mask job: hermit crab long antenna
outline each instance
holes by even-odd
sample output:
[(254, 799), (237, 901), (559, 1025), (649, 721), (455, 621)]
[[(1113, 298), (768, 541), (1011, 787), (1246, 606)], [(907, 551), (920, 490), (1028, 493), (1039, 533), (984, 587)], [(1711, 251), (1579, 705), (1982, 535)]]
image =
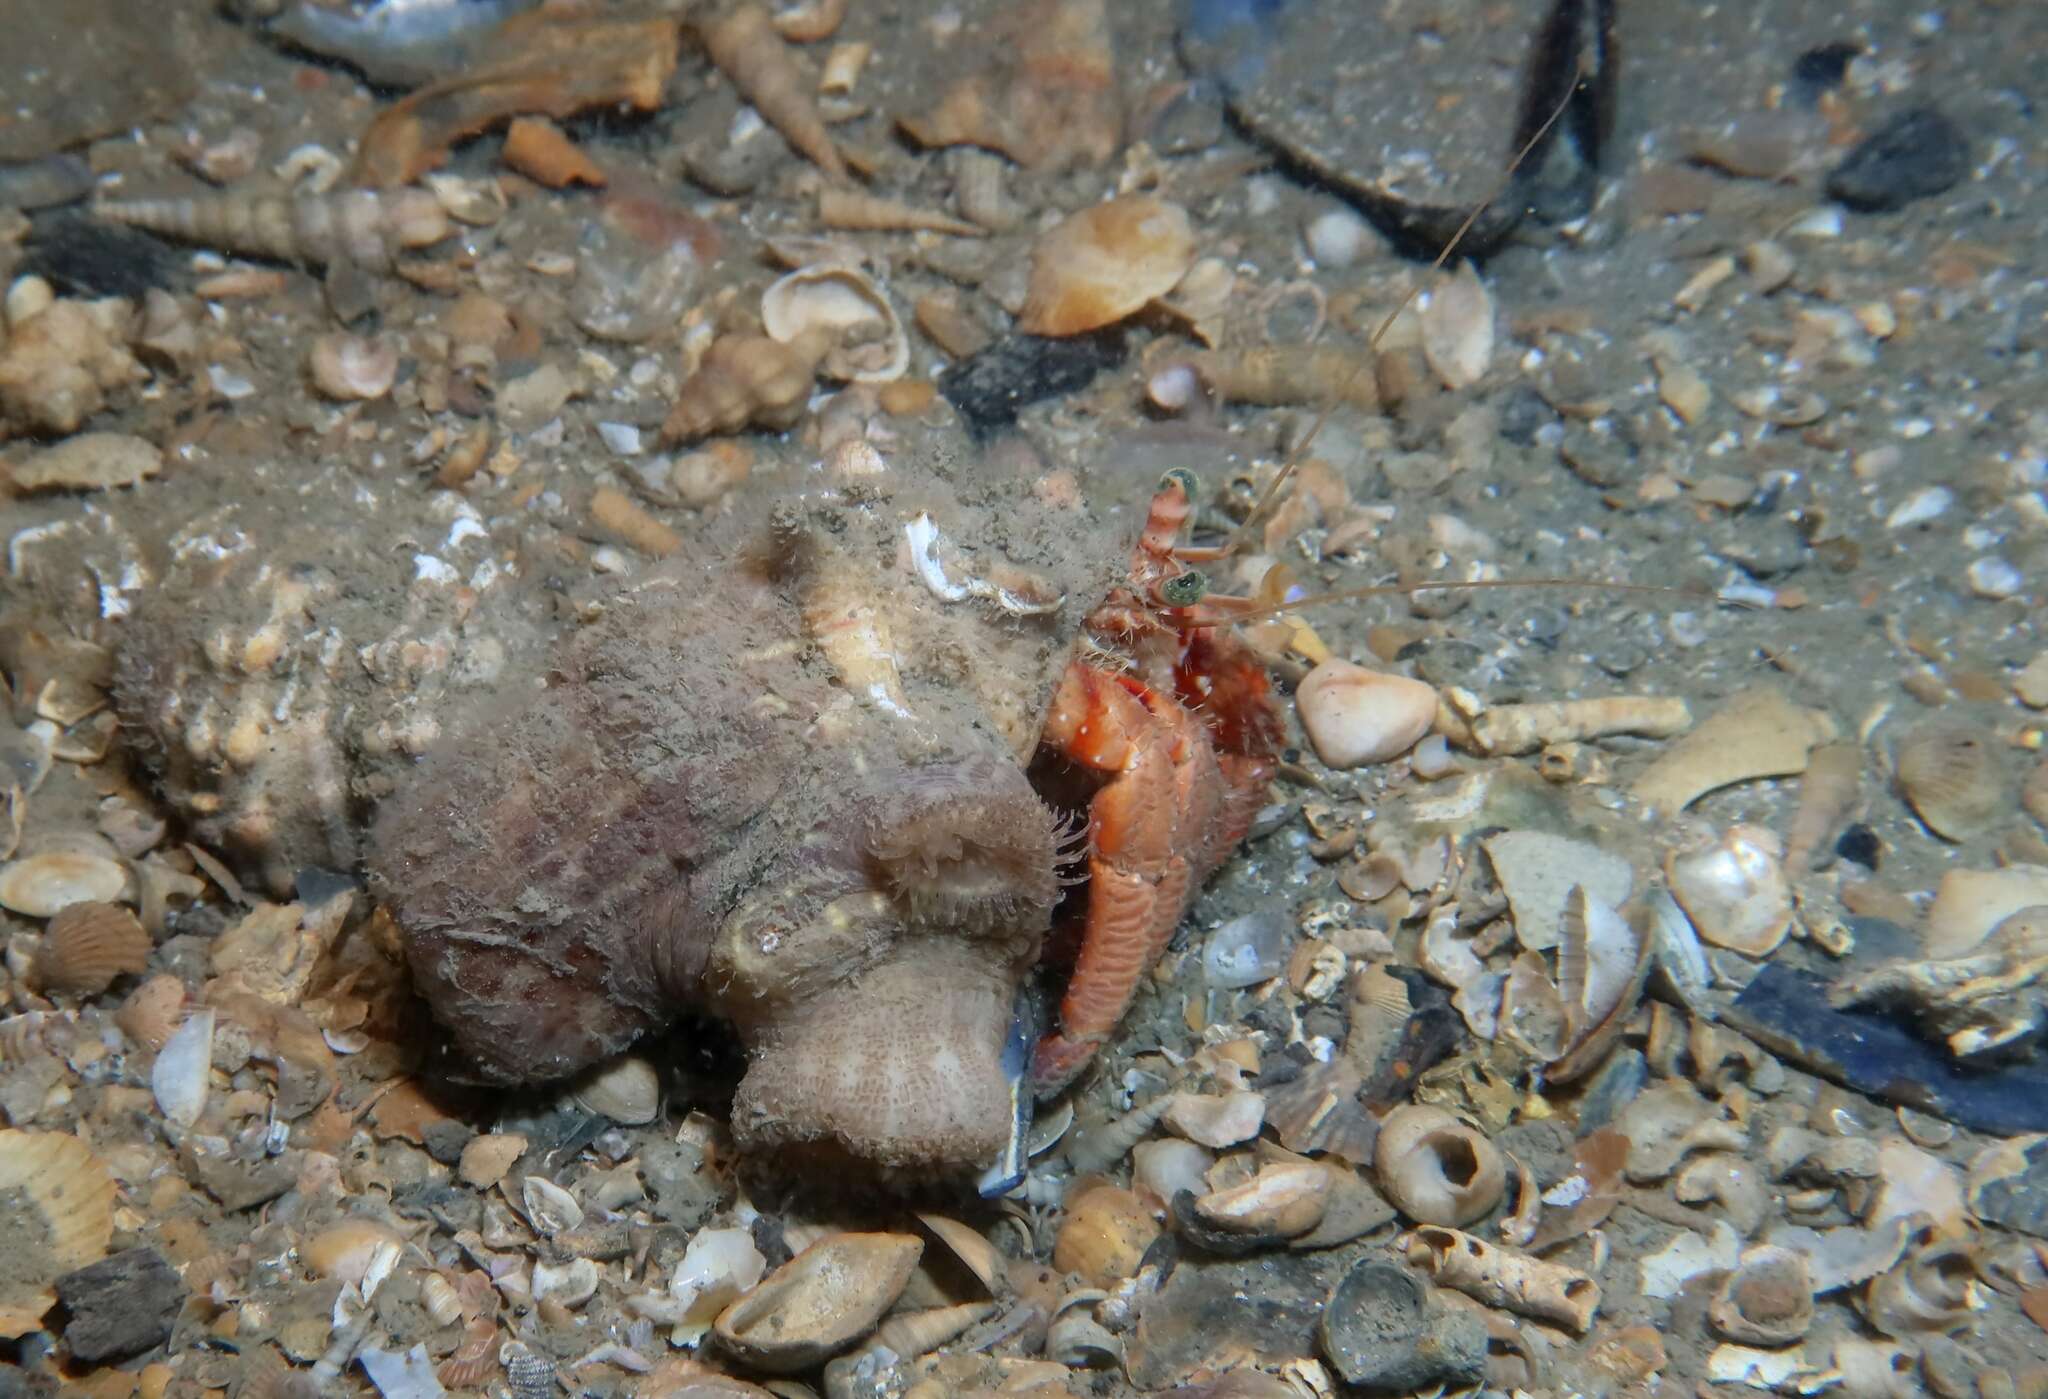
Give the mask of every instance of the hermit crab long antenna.
[[(1376, 357), (1376, 353), (1398, 319), (1420, 295), (1423, 282), (1419, 279), (1392, 311), (1387, 314), (1368, 341), (1368, 354), (1353, 366), (1336, 392), (1330, 394), (1309, 429), (1221, 550), (1222, 555), (1234, 555), (1250, 540), (1251, 532), (1277, 500), (1302, 459), (1341, 403), (1345, 402), (1360, 375)], [(1428, 268), (1431, 275), (1441, 271), (1485, 212), (1505, 194), (1520, 167), (1544, 141), (1566, 112), (1590, 74), (1587, 56), (1580, 54), (1577, 75), (1553, 110), (1508, 162), (1494, 191), (1470, 210)]]

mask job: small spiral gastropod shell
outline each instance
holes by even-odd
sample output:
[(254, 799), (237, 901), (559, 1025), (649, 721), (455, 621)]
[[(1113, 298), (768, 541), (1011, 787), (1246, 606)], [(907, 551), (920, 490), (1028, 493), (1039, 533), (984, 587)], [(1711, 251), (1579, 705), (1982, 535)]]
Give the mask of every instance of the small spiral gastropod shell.
[(1502, 1156), (1489, 1139), (1441, 1109), (1410, 1104), (1396, 1109), (1382, 1122), (1375, 1152), (1375, 1168), (1384, 1194), (1404, 1215), (1421, 1223), (1460, 1227), (1483, 1217), (1498, 1204), (1505, 1190), (1506, 1172)]

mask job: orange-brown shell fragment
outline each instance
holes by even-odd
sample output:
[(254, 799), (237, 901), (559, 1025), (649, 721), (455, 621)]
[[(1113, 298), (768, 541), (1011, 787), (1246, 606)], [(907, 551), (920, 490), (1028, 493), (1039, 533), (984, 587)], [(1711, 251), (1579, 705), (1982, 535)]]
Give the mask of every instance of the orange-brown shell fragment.
[(539, 117), (518, 117), (508, 127), (502, 152), (505, 163), (516, 171), (550, 188), (560, 189), (576, 184), (601, 188), (607, 184), (607, 176), (599, 165), (549, 120)]
[(1071, 336), (1113, 324), (1174, 288), (1193, 263), (1196, 243), (1187, 213), (1178, 206), (1147, 196), (1131, 195), (1107, 201), (1073, 215), (1039, 239), (1032, 253), (1032, 276), (1017, 328), (1033, 335)]

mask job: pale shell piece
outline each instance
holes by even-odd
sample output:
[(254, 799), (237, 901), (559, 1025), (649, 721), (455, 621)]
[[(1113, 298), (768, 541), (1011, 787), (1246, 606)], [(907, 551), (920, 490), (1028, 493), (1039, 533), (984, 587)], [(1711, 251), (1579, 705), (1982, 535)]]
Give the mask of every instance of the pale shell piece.
[(151, 1090), (164, 1117), (180, 1126), (189, 1127), (203, 1114), (209, 1092), (212, 1048), (216, 1016), (212, 1007), (203, 1007), (191, 1013), (160, 1050), (151, 1069)]
[(763, 1371), (784, 1375), (809, 1368), (868, 1334), (903, 1290), (924, 1248), (915, 1236), (875, 1233), (833, 1234), (804, 1250), (720, 1313), (713, 1329), (723, 1349)]
[(380, 1222), (365, 1218), (344, 1220), (320, 1231), (299, 1246), (300, 1261), (317, 1277), (335, 1279), (361, 1287), (377, 1263), (380, 1252), (389, 1251), (394, 1257), (402, 1246), (402, 1240), (395, 1230)]
[(1741, 1239), (1729, 1222), (1716, 1220), (1707, 1236), (1691, 1231), (1682, 1232), (1657, 1252), (1646, 1255), (1640, 1260), (1641, 1288), (1644, 1297), (1669, 1298), (1677, 1296), (1689, 1280), (1702, 1274), (1731, 1269), (1738, 1263), (1741, 1250)]
[(1199, 1195), (1207, 1188), (1204, 1177), (1215, 1161), (1213, 1153), (1195, 1143), (1176, 1137), (1138, 1143), (1131, 1153), (1133, 1187), (1162, 1206), (1169, 1204), (1182, 1190)]
[(2048, 865), (2015, 864), (1994, 870), (1949, 870), (1940, 880), (1926, 919), (1923, 952), (1928, 959), (1947, 960), (1966, 955), (1978, 947), (1998, 924), (2020, 910), (2048, 902)]
[(1441, 278), (1419, 307), (1418, 313), (1424, 358), (1448, 390), (1467, 388), (1484, 378), (1493, 356), (1495, 340), (1495, 315), (1493, 299), (1469, 259), (1452, 275)]
[(1122, 1342), (1083, 1310), (1077, 1308), (1068, 1311), (1054, 1321), (1047, 1334), (1045, 1353), (1049, 1360), (1072, 1369), (1097, 1369), (1118, 1366), (1123, 1356)]
[(8, 1241), (8, 1264), (0, 1283), (0, 1338), (13, 1339), (37, 1328), (57, 1296), (51, 1284), (59, 1276), (102, 1259), (112, 1235), (115, 1182), (107, 1166), (80, 1140), (71, 1134), (0, 1130), (0, 1227)]
[(26, 855), (0, 867), (0, 906), (31, 917), (48, 918), (74, 903), (119, 901), (128, 890), (128, 875), (118, 860), (90, 849), (67, 845)]
[(1614, 1124), (1630, 1141), (1623, 1174), (1636, 1183), (1660, 1180), (1671, 1174), (1694, 1151), (1720, 1150), (1742, 1152), (1748, 1145), (1746, 1129), (1739, 1123), (1723, 1119), (1689, 1082), (1667, 1079), (1642, 1092), (1624, 1108)]
[(1886, 1136), (1878, 1145), (1876, 1180), (1877, 1188), (1864, 1212), (1865, 1225), (1876, 1230), (1894, 1220), (1913, 1220), (1918, 1215), (1932, 1220), (1937, 1230), (1953, 1237), (1968, 1231), (1972, 1217), (1966, 1201), (1966, 1185), (1961, 1172), (1941, 1158), (1914, 1146), (1901, 1135)]
[(1331, 658), (1315, 666), (1297, 687), (1296, 702), (1302, 724), (1319, 758), (1330, 768), (1345, 769), (1386, 762), (1408, 751), (1428, 732), (1436, 716), (1438, 700), (1435, 689), (1424, 682), (1370, 670), (1346, 661)]
[(1769, 1350), (1732, 1344), (1719, 1345), (1707, 1356), (1706, 1373), (1708, 1380), (1717, 1385), (1740, 1384), (1766, 1391), (1782, 1391), (1807, 1365), (1803, 1352), (1795, 1350)]
[(1053, 1260), (1056, 1270), (1079, 1274), (1090, 1286), (1107, 1287), (1136, 1273), (1143, 1257), (1162, 1230), (1151, 1210), (1134, 1191), (1103, 1184), (1067, 1200), (1067, 1215), (1054, 1242)]
[(1884, 1275), (1872, 1281), (1861, 1303), (1865, 1317), (1878, 1332), (1894, 1338), (1951, 1333), (1969, 1325), (1987, 1304), (1978, 1246), (1961, 1239), (1940, 1239), (1920, 1249)]
[(532, 1269), (531, 1294), (535, 1301), (552, 1300), (565, 1307), (575, 1308), (588, 1301), (595, 1293), (599, 1280), (599, 1273), (594, 1260), (578, 1256), (558, 1266), (536, 1261)]
[(1503, 978), (1496, 1033), (1536, 1062), (1548, 1064), (1562, 1055), (1566, 1045), (1566, 1020), (1564, 1003), (1539, 954), (1525, 950), (1518, 954)]
[(575, 1101), (586, 1109), (623, 1126), (641, 1125), (653, 1120), (659, 1112), (661, 1097), (660, 1077), (657, 1068), (643, 1056), (628, 1054), (597, 1068), (580, 1079), (574, 1092)]
[(984, 1235), (959, 1220), (934, 1213), (920, 1212), (917, 1218), (992, 1295), (996, 1293), (1005, 1274), (1005, 1259)]
[(70, 994), (93, 996), (107, 989), (119, 976), (144, 972), (153, 946), (152, 939), (132, 912), (118, 904), (90, 901), (70, 904), (56, 914), (48, 924), (34, 962), (35, 980), (45, 989)]
[(669, 1292), (679, 1302), (681, 1316), (670, 1339), (687, 1344), (702, 1338), (718, 1315), (740, 1296), (760, 1283), (766, 1272), (766, 1260), (756, 1246), (748, 1228), (701, 1228), (692, 1238), (670, 1279)]
[(1826, 713), (1797, 706), (1775, 687), (1763, 686), (1743, 692), (1679, 741), (1639, 776), (1631, 790), (1639, 802), (1665, 817), (1674, 815), (1707, 793), (1738, 782), (1803, 772), (1811, 749), (1838, 736), (1836, 725)]
[(1787, 1346), (1804, 1337), (1814, 1318), (1814, 1285), (1805, 1257), (1791, 1250), (1767, 1245), (1748, 1250), (1723, 1282), (1709, 1306), (1708, 1319), (1722, 1336), (1740, 1344), (1773, 1347)]
[(1584, 888), (1590, 897), (1613, 909), (1626, 903), (1634, 887), (1634, 872), (1627, 860), (1590, 843), (1535, 830), (1518, 830), (1495, 835), (1483, 843), (1513, 914), (1517, 940), (1526, 950), (1543, 951), (1559, 945), (1566, 902), (1574, 886)]
[(1708, 943), (1761, 959), (1779, 947), (1789, 929), (1793, 912), (1792, 892), (1782, 864), (1782, 847), (1774, 834), (1760, 827), (1740, 825), (1731, 828), (1712, 844), (1689, 851), (1672, 853), (1665, 865), (1671, 892), (1700, 936)]
[(419, 1292), (422, 1306), (437, 1326), (447, 1326), (460, 1318), (462, 1310), (461, 1298), (454, 1285), (441, 1273), (433, 1272), (425, 1275), (420, 1281)]
[(1455, 1229), (1427, 1226), (1412, 1231), (1399, 1241), (1408, 1263), (1422, 1267), (1436, 1282), (1462, 1291), (1485, 1304), (1564, 1326), (1583, 1335), (1600, 1305), (1601, 1289), (1592, 1277), (1557, 1263), (1514, 1250), (1496, 1247)]
[(1218, 1231), (1264, 1239), (1292, 1238), (1314, 1229), (1321, 1221), (1332, 1190), (1331, 1170), (1317, 1162), (1276, 1162), (1262, 1167), (1249, 1181), (1197, 1197), (1192, 1209), (1205, 1224)]
[(155, 445), (137, 436), (107, 432), (76, 434), (11, 468), (12, 483), (21, 491), (62, 490), (105, 490), (134, 485), (161, 472), (163, 453)]
[(910, 1358), (926, 1354), (954, 1339), (993, 1314), (997, 1304), (991, 1300), (931, 1308), (891, 1316), (878, 1327), (871, 1345), (886, 1348), (901, 1357)]
[(1903, 1255), (1912, 1233), (1909, 1220), (1896, 1220), (1879, 1230), (1852, 1226), (1821, 1230), (1783, 1223), (1768, 1231), (1764, 1242), (1802, 1254), (1807, 1261), (1817, 1295), (1860, 1284), (1892, 1269)]
[(175, 1031), (184, 1016), (185, 987), (178, 977), (167, 973), (160, 973), (149, 978), (133, 991), (114, 1015), (115, 1023), (130, 1040), (153, 1053), (159, 1052)]
[(1647, 899), (1649, 937), (1657, 973), (1679, 1003), (1696, 1016), (1714, 1019), (1717, 1012), (1710, 998), (1713, 977), (1695, 929), (1667, 888), (1651, 889)]
[(528, 1175), (521, 1182), (520, 1196), (524, 1214), (535, 1230), (545, 1236), (577, 1229), (583, 1222), (585, 1213), (570, 1191), (538, 1175)]
[(1546, 1077), (1555, 1082), (1571, 1082), (1602, 1063), (1640, 999), (1653, 958), (1648, 942), (1621, 913), (1575, 886), (1567, 899), (1558, 951), (1558, 988), (1563, 1007), (1565, 1039), (1562, 1053), (1550, 1064)]
[(1173, 1094), (1164, 1115), (1167, 1126), (1183, 1137), (1206, 1147), (1221, 1148), (1247, 1141), (1258, 1135), (1264, 1121), (1265, 1102), (1261, 1094), (1248, 1090), (1238, 1090), (1223, 1095)]
[(308, 353), (307, 372), (314, 388), (323, 396), (338, 401), (369, 401), (387, 396), (395, 382), (399, 363), (398, 349), (387, 340), (342, 333), (329, 333), (316, 338)]
[(827, 332), (835, 342), (818, 367), (827, 377), (860, 383), (882, 383), (901, 378), (911, 361), (907, 334), (887, 295), (874, 281), (856, 269), (836, 264), (820, 264), (795, 270), (772, 284), (763, 294), (760, 308), (763, 326), (771, 338), (785, 345), (797, 344), (818, 332)]
[(2011, 800), (1995, 736), (1975, 726), (1937, 719), (1916, 727), (1899, 742), (1895, 755), (1897, 780), (1901, 793), (1927, 827), (1945, 839), (1961, 843), (1989, 831), (2008, 811)]
[(1178, 206), (1149, 196), (1127, 195), (1079, 211), (1041, 237), (1033, 248), (1030, 285), (1017, 325), (1024, 333), (1048, 336), (1074, 336), (1117, 322), (1174, 289), (1194, 262), (1195, 241), (1188, 215)]
[(485, 1133), (471, 1139), (464, 1147), (458, 1162), (458, 1173), (463, 1181), (479, 1189), (487, 1189), (496, 1184), (527, 1149), (528, 1139), (522, 1135), (505, 1133)]
[(1373, 1161), (1381, 1192), (1402, 1214), (1421, 1223), (1462, 1226), (1485, 1216), (1499, 1203), (1506, 1185), (1505, 1161), (1489, 1139), (1440, 1108), (1407, 1104), (1390, 1112), (1381, 1124)]

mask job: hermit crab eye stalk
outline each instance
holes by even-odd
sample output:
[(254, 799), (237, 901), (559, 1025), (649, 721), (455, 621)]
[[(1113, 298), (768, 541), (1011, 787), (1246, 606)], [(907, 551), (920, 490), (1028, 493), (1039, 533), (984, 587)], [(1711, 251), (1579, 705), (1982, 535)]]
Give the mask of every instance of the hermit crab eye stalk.
[(1163, 472), (1154, 490), (1164, 491), (1176, 486), (1190, 503), (1196, 499), (1198, 482), (1194, 473), (1186, 468), (1175, 467)]
[(1197, 570), (1190, 569), (1166, 580), (1159, 585), (1160, 600), (1169, 607), (1182, 608), (1196, 605), (1208, 594), (1209, 582), (1205, 574)]

